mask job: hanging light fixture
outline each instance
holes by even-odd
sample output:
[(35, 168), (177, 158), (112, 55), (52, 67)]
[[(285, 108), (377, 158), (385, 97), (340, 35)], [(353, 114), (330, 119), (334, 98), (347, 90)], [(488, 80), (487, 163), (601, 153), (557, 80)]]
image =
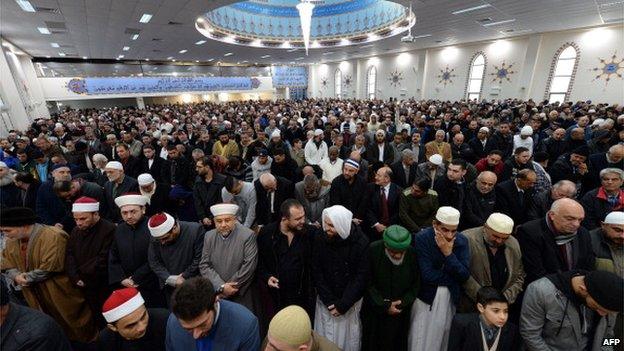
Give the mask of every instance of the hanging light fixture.
[(295, 6), (298, 10), (300, 19), (302, 32), (306, 51), (306, 56), (308, 53), (310, 37), (311, 22), (313, 11), (315, 5), (308, 0), (301, 0), (301, 2)]

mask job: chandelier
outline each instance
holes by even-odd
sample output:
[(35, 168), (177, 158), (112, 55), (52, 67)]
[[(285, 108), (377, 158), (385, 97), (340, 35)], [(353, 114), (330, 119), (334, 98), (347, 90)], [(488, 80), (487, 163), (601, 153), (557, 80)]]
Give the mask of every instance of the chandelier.
[(296, 7), (299, 13), (300, 20), (304, 43), (306, 51), (306, 55), (308, 55), (309, 44), (310, 38), (311, 22), (313, 11), (315, 5), (308, 0), (302, 0)]

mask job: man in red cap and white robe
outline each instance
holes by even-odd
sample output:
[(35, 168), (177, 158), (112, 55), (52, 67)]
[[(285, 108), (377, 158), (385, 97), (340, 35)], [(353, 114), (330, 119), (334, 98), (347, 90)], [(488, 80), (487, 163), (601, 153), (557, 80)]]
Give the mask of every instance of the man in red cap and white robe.
[(148, 256), (149, 265), (158, 278), (160, 286), (164, 291), (168, 304), (174, 289), (187, 279), (199, 275), (199, 263), (201, 258), (205, 231), (201, 223), (178, 221), (166, 212), (161, 212), (149, 217), (148, 227), (153, 239), (149, 247)]
[(209, 279), (217, 293), (224, 298), (242, 304), (253, 312), (255, 311), (252, 284), (253, 277), (255, 272), (258, 257), (256, 238), (254, 232), (240, 223), (236, 217), (239, 207), (234, 204), (218, 204), (210, 207), (216, 228), (207, 232), (205, 236), (202, 257), (199, 267), (202, 276)]
[(98, 351), (133, 351), (137, 350), (156, 351), (165, 351), (166, 326), (170, 311), (162, 308), (146, 308), (144, 299), (136, 288), (123, 288), (113, 292), (105, 302), (102, 308), (102, 314), (107, 324), (107, 328), (101, 331), (98, 340)]
[(146, 198), (140, 194), (128, 193), (116, 198), (115, 203), (119, 207), (123, 220), (116, 228), (114, 241), (109, 254), (109, 283), (111, 284), (137, 288), (141, 293), (148, 307), (166, 307), (165, 297), (159, 287), (157, 277), (151, 269), (148, 260), (148, 253), (151, 237), (148, 227), (148, 220), (145, 214)]
[(99, 313), (103, 304), (110, 292), (108, 281), (108, 255), (114, 236), (115, 224), (99, 216), (100, 203), (91, 197), (80, 197), (74, 203), (72, 207), (73, 216), (77, 226), (72, 230), (67, 244), (65, 265), (67, 273), (73, 284), (83, 291), (85, 298), (98, 322), (98, 327), (104, 327), (104, 322)]

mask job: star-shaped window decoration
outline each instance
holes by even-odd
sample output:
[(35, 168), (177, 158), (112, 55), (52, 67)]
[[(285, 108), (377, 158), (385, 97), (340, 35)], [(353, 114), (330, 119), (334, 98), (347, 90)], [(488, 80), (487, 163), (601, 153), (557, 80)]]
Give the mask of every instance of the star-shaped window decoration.
[(514, 64), (515, 63), (511, 63), (508, 67), (505, 62), (503, 62), (500, 67), (494, 65), (494, 68), (495, 72), (489, 74), (494, 77), (492, 81), (492, 82), (496, 82), (497, 80), (500, 84), (501, 83), (506, 80), (506, 81), (510, 82), (511, 81), (510, 76), (516, 72), (511, 69)]
[(624, 71), (624, 58), (617, 59), (617, 52), (614, 52), (610, 59), (605, 59), (599, 58), (601, 66), (590, 69), (590, 70), (598, 73), (592, 81), (600, 79), (605, 79), (605, 86), (609, 83), (611, 79), (616, 77), (622, 79)]
[(391, 82), (389, 83), (395, 87), (399, 87), (401, 85), (401, 81), (404, 79), (402, 75), (402, 73), (395, 69), (395, 71), (391, 72), (388, 77), (388, 80)]
[(453, 83), (452, 79), (457, 75), (452, 73), (456, 70), (453, 68), (454, 69), (449, 69), (448, 65), (444, 70), (440, 69), (440, 74), (436, 75), (439, 80), (439, 84), (443, 84), (446, 87), (447, 84), (451, 84)]

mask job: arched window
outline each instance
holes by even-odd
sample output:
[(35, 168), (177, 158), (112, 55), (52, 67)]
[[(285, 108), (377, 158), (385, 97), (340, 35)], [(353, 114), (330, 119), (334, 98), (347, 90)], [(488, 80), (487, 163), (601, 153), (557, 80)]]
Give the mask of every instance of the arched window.
[(558, 101), (562, 103), (568, 100), (577, 66), (578, 62), (578, 49), (571, 43), (567, 43), (560, 48), (554, 56), (548, 83), (547, 84), (547, 91), (546, 98), (551, 102)]
[(486, 59), (484, 53), (477, 53), (471, 61), (469, 68), (469, 76), (467, 84), (466, 95), (467, 100), (473, 100), (475, 99), (480, 100), (480, 97), (482, 89), (485, 72)]
[(334, 81), (334, 87), (335, 95), (337, 98), (341, 98), (342, 86), (342, 73), (340, 69), (335, 70)]
[(375, 95), (376, 90), (377, 70), (375, 66), (371, 66), (368, 70), (367, 77), (367, 95), (368, 99), (375, 99), (376, 93)]

